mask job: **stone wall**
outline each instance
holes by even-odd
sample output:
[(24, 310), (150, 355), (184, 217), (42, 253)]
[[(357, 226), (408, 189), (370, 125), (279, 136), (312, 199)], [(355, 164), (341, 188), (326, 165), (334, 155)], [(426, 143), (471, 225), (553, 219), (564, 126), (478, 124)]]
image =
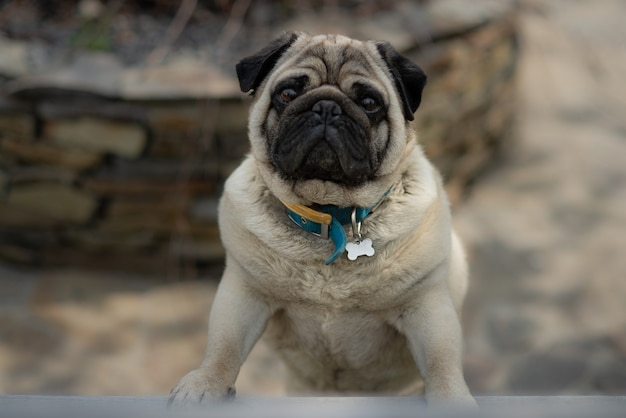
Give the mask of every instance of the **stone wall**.
[[(4, 59), (0, 57), (0, 230), (0, 258), (28, 264), (61, 264), (157, 271), (190, 264), (219, 262), (223, 256), (216, 224), (216, 204), (224, 180), (247, 152), (246, 126), (248, 99), (238, 92), (235, 79), (211, 68), (181, 65), (162, 68), (125, 68), (106, 55), (85, 53), (56, 71), (28, 71), (28, 63), (41, 46), (0, 38)], [(459, 202), (466, 187), (493, 158), (509, 135), (514, 111), (514, 76), (517, 53), (515, 14), (513, 2), (478, 1), (469, 12), (458, 1), (443, 1), (429, 5), (417, 4), (393, 13), (411, 13), (429, 29), (427, 38), (401, 31), (386, 30), (391, 42), (423, 67), (430, 77), (415, 126), (428, 155), (443, 172), (454, 203)], [(355, 29), (353, 36), (366, 38)], [(363, 29), (366, 22), (352, 26)]]

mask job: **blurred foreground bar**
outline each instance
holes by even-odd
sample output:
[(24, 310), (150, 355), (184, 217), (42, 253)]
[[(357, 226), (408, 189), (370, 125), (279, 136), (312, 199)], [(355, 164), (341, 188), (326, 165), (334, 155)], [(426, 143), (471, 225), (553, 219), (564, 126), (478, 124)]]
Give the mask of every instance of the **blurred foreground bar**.
[(331, 417), (342, 418), (361, 417), (365, 418), (408, 417), (531, 417), (535, 418), (554, 417), (616, 418), (626, 416), (626, 396), (510, 396), (476, 397), (481, 410), (473, 410), (454, 408), (427, 408), (422, 398), (396, 397), (319, 397), (297, 398), (263, 398), (241, 397), (231, 402), (224, 402), (201, 408), (171, 410), (167, 408), (167, 400), (163, 397), (75, 397), (53, 396), (0, 396), (0, 417), (22, 418), (29, 417), (87, 417), (91, 418), (108, 417), (231, 417), (306, 418)]

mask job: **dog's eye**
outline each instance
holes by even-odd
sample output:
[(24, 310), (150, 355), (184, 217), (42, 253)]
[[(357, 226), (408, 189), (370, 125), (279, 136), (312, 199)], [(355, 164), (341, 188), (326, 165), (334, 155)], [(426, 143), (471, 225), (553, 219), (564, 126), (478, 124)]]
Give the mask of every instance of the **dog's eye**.
[(282, 90), (279, 94), (279, 99), (283, 104), (287, 104), (294, 100), (298, 95), (297, 91), (292, 88), (287, 88)]
[(374, 99), (370, 97), (365, 97), (361, 102), (361, 106), (366, 112), (371, 113), (377, 112), (381, 107), (378, 102)]

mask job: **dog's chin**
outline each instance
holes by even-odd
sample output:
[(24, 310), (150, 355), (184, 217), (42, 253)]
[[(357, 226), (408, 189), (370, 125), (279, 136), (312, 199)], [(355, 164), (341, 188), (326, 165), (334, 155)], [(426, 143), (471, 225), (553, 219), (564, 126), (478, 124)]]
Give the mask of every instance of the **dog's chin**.
[(273, 164), (279, 173), (285, 180), (292, 181), (319, 180), (326, 182), (331, 182), (341, 186), (350, 188), (359, 187), (370, 179), (372, 175), (370, 168), (372, 166), (368, 160), (364, 161), (350, 160), (346, 158), (341, 158), (329, 143), (324, 140), (320, 140), (303, 159), (287, 153), (283, 154), (275, 154), (273, 157)]

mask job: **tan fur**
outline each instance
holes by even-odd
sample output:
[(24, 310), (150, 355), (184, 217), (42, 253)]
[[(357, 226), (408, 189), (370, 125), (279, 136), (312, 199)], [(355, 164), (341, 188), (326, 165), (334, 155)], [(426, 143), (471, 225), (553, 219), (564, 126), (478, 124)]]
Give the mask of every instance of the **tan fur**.
[[(227, 181), (220, 205), (220, 229), (227, 254), (226, 267), (211, 313), (206, 356), (201, 367), (189, 373), (171, 393), (174, 404), (225, 396), (234, 385), (240, 366), (263, 331), (285, 361), (289, 372), (289, 391), (301, 394), (384, 392), (402, 394), (423, 378), (428, 401), (448, 400), (473, 402), (462, 375), (461, 359), (462, 343), (459, 315), (467, 286), (467, 267), (460, 242), (452, 230), (448, 203), (438, 174), (423, 154), (409, 125), (405, 120), (389, 74), (374, 45), (342, 37), (301, 36), (286, 53), (258, 91), (251, 110), (249, 134), (252, 152)], [(389, 148), (376, 180), (353, 189), (318, 180), (287, 182), (278, 175), (268, 159), (263, 129), (273, 129), (277, 118), (269, 108), (271, 86), (288, 76), (305, 73), (322, 85), (327, 77), (326, 70), (306, 52), (313, 48), (321, 48), (332, 56), (334, 50), (347, 43), (354, 45), (362, 52), (361, 62), (347, 62), (337, 69), (342, 84), (365, 77), (388, 95), (389, 107), (388, 125), (377, 134), (378, 138), (391, 133)], [(345, 256), (327, 266), (322, 263), (333, 250), (332, 243), (307, 233), (292, 224), (279, 200), (305, 204), (317, 203), (368, 207), (392, 188), (378, 209), (363, 222), (363, 234), (373, 241), (377, 254), (350, 262)]]

